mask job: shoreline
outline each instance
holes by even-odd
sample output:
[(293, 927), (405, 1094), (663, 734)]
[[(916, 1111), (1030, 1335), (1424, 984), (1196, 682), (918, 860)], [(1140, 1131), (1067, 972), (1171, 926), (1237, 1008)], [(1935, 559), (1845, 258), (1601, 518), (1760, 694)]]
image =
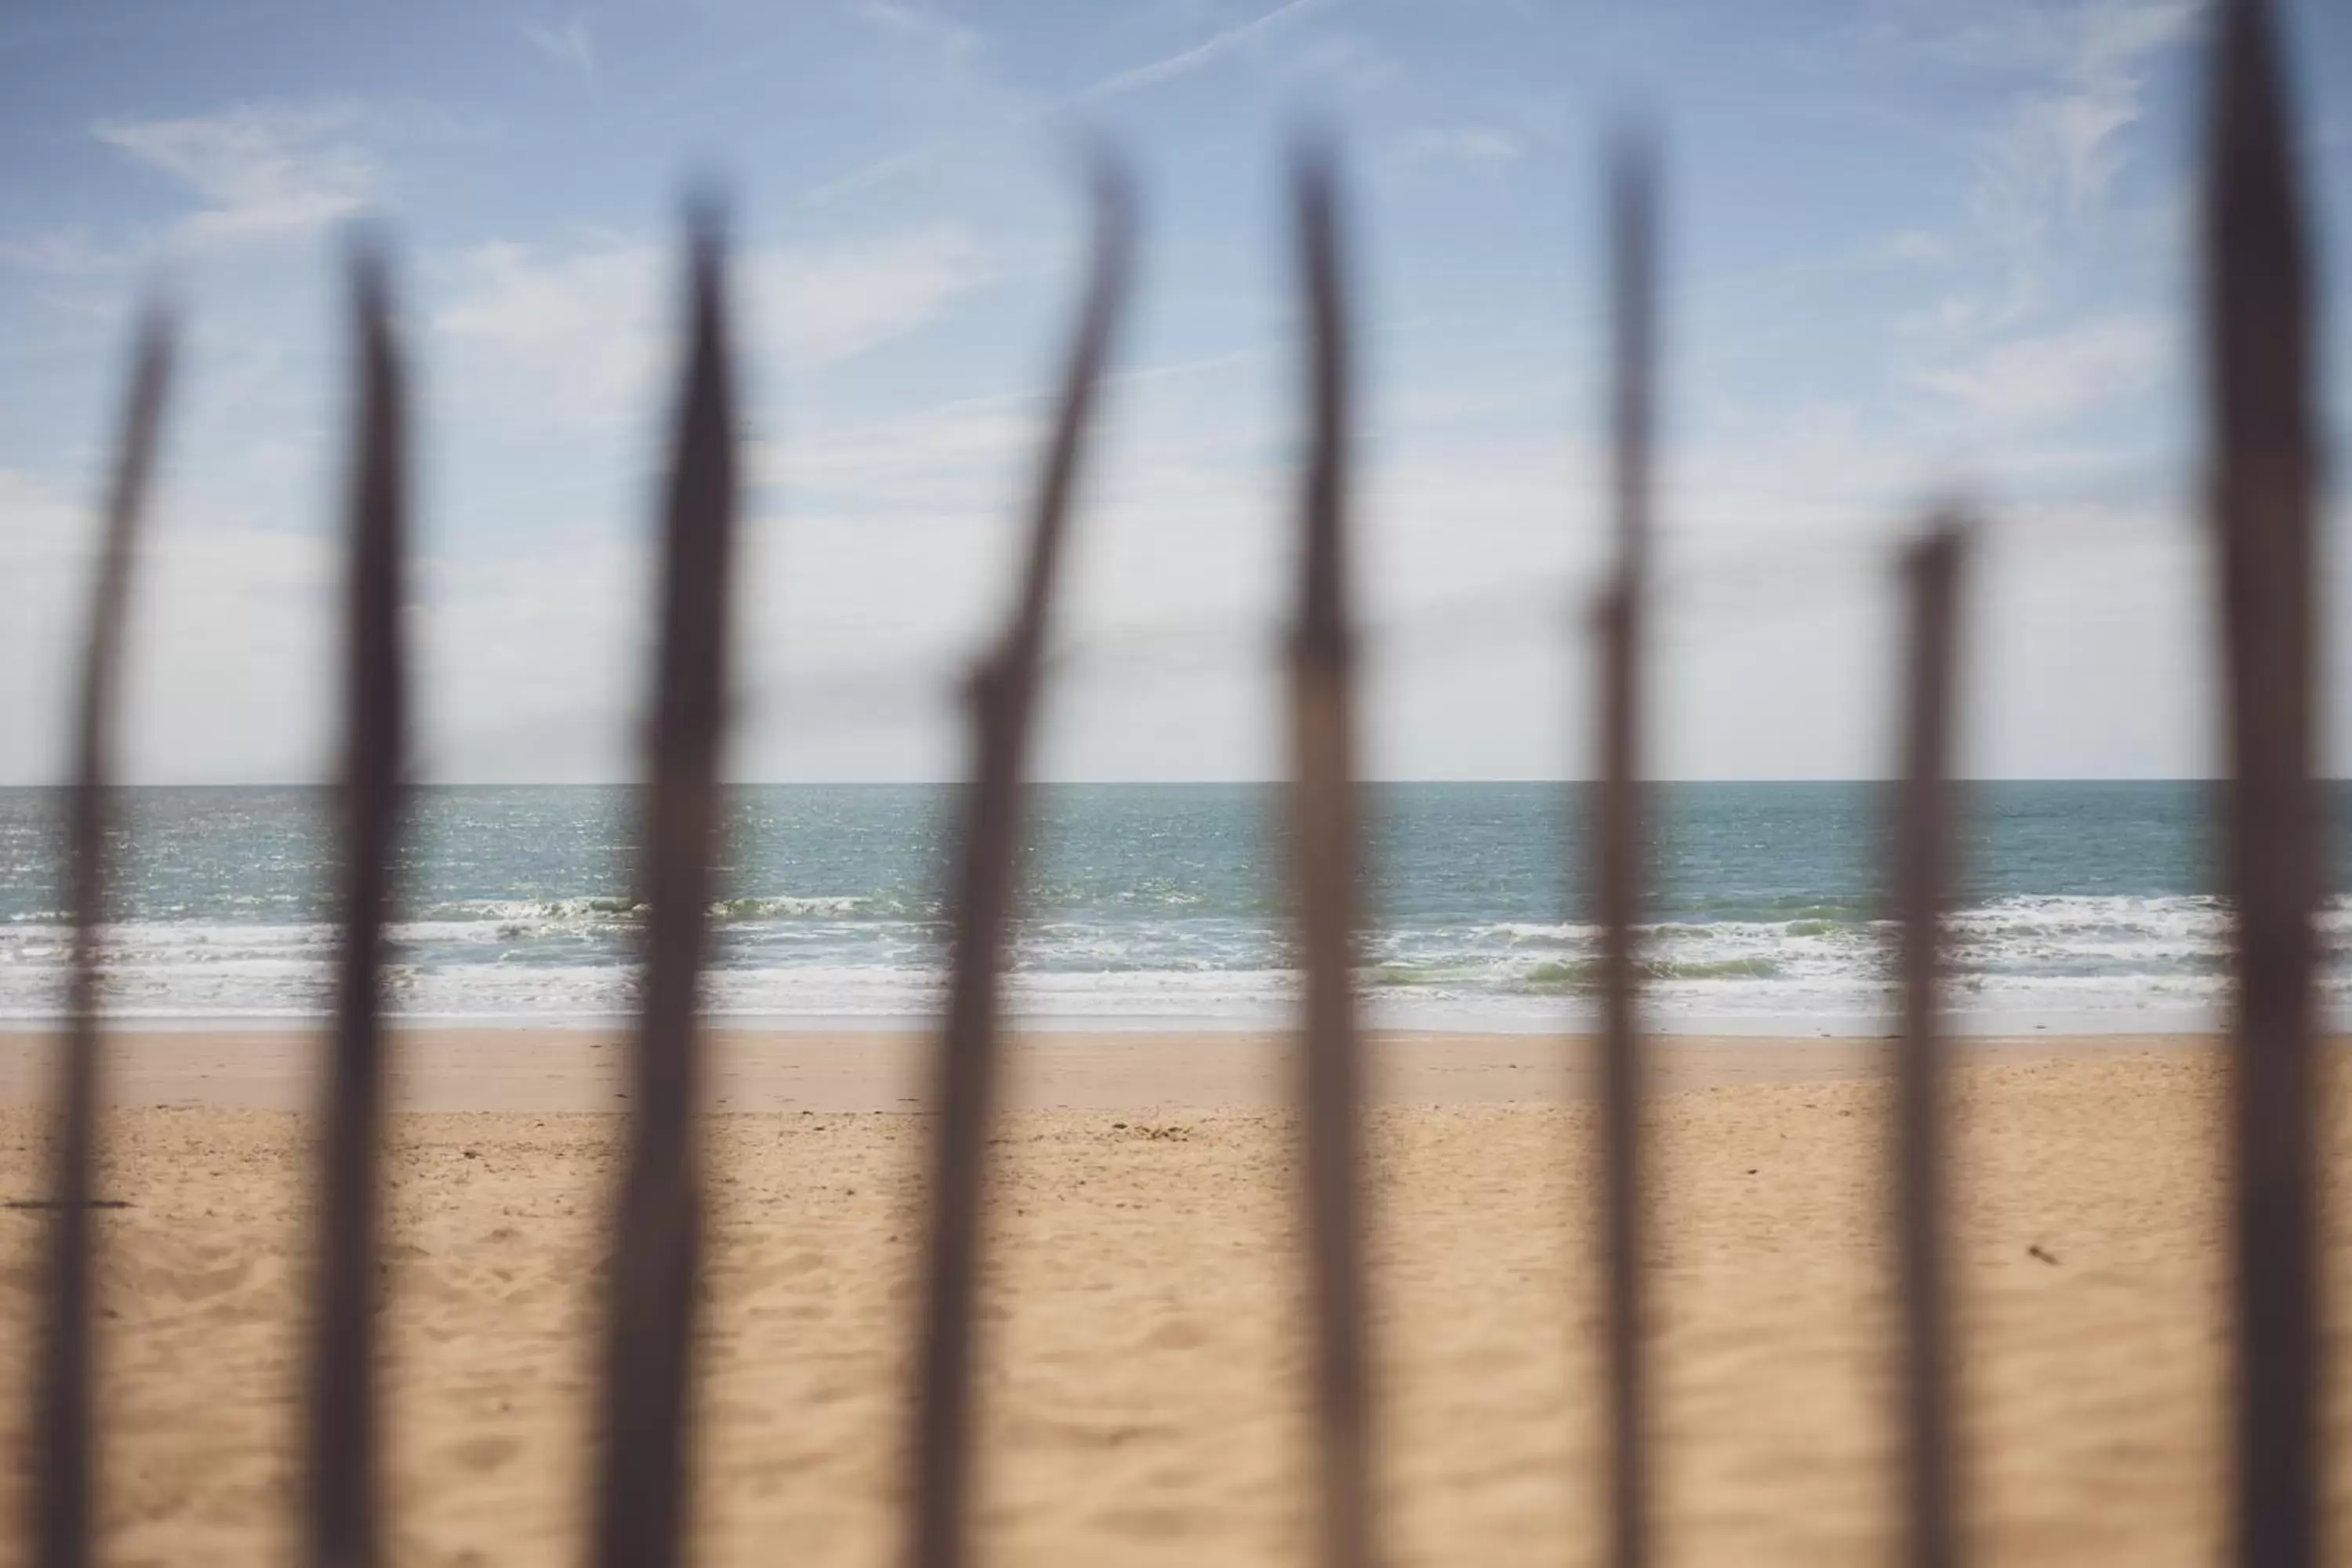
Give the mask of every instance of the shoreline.
[[(2217, 1005), (2182, 1005), (2130, 1009), (1948, 1009), (1941, 1026), (1948, 1037), (1974, 1039), (2219, 1035), (2226, 1031), (2226, 1010)], [(1372, 989), (1360, 993), (1359, 1030), (1366, 1036), (1431, 1035), (1481, 1037), (1572, 1037), (1591, 1034), (1598, 1024), (1588, 1007), (1570, 1003), (1546, 1010), (1426, 1005), (1399, 1001)], [(1716, 1012), (1645, 1001), (1646, 1034), (1658, 1038), (1886, 1039), (1899, 1025), (1892, 1010), (1837, 1008), (1766, 1012)], [(1296, 1026), (1295, 1007), (1223, 1013), (1025, 1012), (1015, 1005), (1003, 1016), (1005, 1032), (1022, 1035), (1274, 1035)], [(940, 1010), (763, 1012), (704, 1010), (699, 1020), (706, 1032), (787, 1036), (923, 1033), (939, 1026)], [(402, 1032), (612, 1033), (628, 1030), (637, 1018), (632, 1012), (393, 1013), (384, 1016), (388, 1026)], [(317, 1032), (331, 1025), (330, 1011), (266, 1013), (107, 1012), (101, 1025), (112, 1032), (165, 1034), (261, 1034)], [(65, 1022), (58, 1013), (0, 1015), (0, 1037), (53, 1033)], [(2323, 1005), (2323, 1028), (2352, 1034), (2352, 1011)]]
[[(1086, 1110), (1139, 1109), (1276, 1110), (1292, 1102), (1295, 1037), (1288, 1030), (1042, 1030), (1014, 1026), (1006, 1034), (1004, 1110)], [(391, 1029), (391, 1105), (397, 1111), (559, 1113), (626, 1110), (626, 1028), (399, 1025)], [(769, 1029), (709, 1026), (704, 1110), (712, 1112), (926, 1112), (934, 1036), (929, 1029)], [(317, 1026), (277, 1028), (113, 1028), (106, 1031), (108, 1103), (123, 1108), (188, 1106), (295, 1112), (310, 1109), (322, 1052)], [(1366, 1030), (1367, 1102), (1376, 1106), (1565, 1105), (1587, 1100), (1593, 1084), (1591, 1036), (1492, 1031)], [(1658, 1034), (1651, 1036), (1654, 1091), (1874, 1079), (1885, 1070), (1888, 1036), (1809, 1037)], [(1955, 1061), (2026, 1062), (2218, 1053), (2223, 1037), (2214, 1033), (2059, 1034), (1956, 1037)], [(0, 1105), (37, 1106), (46, 1099), (55, 1029), (0, 1028)]]

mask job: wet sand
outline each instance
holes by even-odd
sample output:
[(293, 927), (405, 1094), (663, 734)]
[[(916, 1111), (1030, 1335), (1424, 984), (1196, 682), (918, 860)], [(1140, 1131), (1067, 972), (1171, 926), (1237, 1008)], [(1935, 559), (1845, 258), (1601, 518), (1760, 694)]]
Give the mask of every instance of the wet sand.
[[(1020, 1042), (998, 1156), (986, 1312), (981, 1515), (990, 1557), (1024, 1563), (1302, 1562), (1307, 1547), (1302, 1286), (1285, 1047), (1268, 1036), (1037, 1036)], [(1968, 1045), (1955, 1106), (1972, 1518), (1985, 1552), (2007, 1563), (2210, 1563), (2221, 1541), (2222, 1255), (2219, 1061), (2206, 1040), (2042, 1040)], [(1881, 1563), (1891, 1550), (1885, 1099), (1868, 1041), (1667, 1041), (1654, 1110), (1659, 1193), (1654, 1268), (1664, 1561), (1729, 1563)], [(1369, 1152), (1385, 1528), (1399, 1563), (1592, 1562), (1599, 1509), (1591, 1237), (1592, 1131), (1577, 1047), (1531, 1036), (1402, 1036), (1379, 1040)], [(386, 1281), (394, 1559), (404, 1564), (579, 1561), (589, 1400), (623, 1052), (587, 1032), (449, 1030), (406, 1037), (390, 1149), (392, 1251)], [(706, 1563), (893, 1562), (924, 1149), (921, 1041), (907, 1036), (746, 1033), (718, 1037), (709, 1131), (712, 1202), (698, 1511)], [(315, 1041), (292, 1032), (133, 1034), (116, 1042), (103, 1237), (108, 1562), (239, 1564), (289, 1557), (310, 1152), (303, 1116)], [(0, 1540), (20, 1539), (24, 1365), (38, 1213), (0, 1209), (0, 1440), (7, 1448)], [(0, 1036), (0, 1197), (39, 1190), (41, 1040)], [(2352, 1248), (2331, 1240), (2328, 1274), (2341, 1290)]]
[[(1008, 1109), (1122, 1110), (1158, 1106), (1208, 1110), (1279, 1109), (1294, 1095), (1289, 1039), (1276, 1033), (1137, 1030), (1024, 1034), (1010, 1055), (1004, 1092)], [(394, 1103), (404, 1110), (534, 1112), (625, 1110), (625, 1035), (613, 1029), (451, 1026), (404, 1030), (394, 1052)], [(926, 1104), (930, 1036), (910, 1031), (717, 1029), (709, 1036), (709, 1109), (718, 1111), (916, 1111)], [(316, 1034), (277, 1028), (121, 1029), (108, 1036), (110, 1099), (123, 1107), (209, 1106), (242, 1110), (305, 1110), (313, 1103), (320, 1047)], [(1368, 1037), (1371, 1091), (1381, 1104), (1475, 1105), (1570, 1101), (1589, 1094), (1592, 1079), (1586, 1046), (1533, 1033), (1386, 1033)], [(1670, 1037), (1653, 1042), (1660, 1089), (1853, 1079), (1875, 1072), (1884, 1043), (1860, 1038)], [(1972, 1041), (1970, 1048), (2014, 1061), (2058, 1053), (2071, 1058), (2195, 1047), (2197, 1036), (2032, 1037)], [(48, 1088), (48, 1037), (0, 1029), (0, 1104), (37, 1103)]]

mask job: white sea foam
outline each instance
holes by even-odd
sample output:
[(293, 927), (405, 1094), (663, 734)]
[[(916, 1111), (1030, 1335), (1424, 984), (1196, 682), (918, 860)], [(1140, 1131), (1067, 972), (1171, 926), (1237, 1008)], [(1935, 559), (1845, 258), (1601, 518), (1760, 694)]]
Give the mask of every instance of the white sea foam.
[[(2049, 896), (2004, 899), (1954, 914), (1952, 1005), (1965, 1025), (2127, 1028), (2210, 1019), (2224, 997), (2227, 911), (2211, 898), (2141, 896)], [(1052, 916), (1024, 927), (1007, 994), (1017, 1014), (1037, 1022), (1216, 1025), (1269, 1022), (1285, 1016), (1296, 994), (1279, 926), (1263, 919), (1180, 917), (1158, 910), (1149, 918)], [(389, 996), (396, 1013), (416, 1018), (566, 1020), (625, 1015), (633, 1005), (637, 911), (624, 899), (496, 900), (433, 908), (394, 928)], [(941, 997), (940, 929), (856, 898), (771, 898), (723, 905), (705, 995), (714, 1014), (742, 1018), (910, 1019), (934, 1014)], [(1786, 920), (1685, 921), (1648, 927), (1643, 946), (1646, 1007), (1664, 1026), (1876, 1030), (1888, 1012), (1885, 926), (1810, 915)], [(1402, 925), (1367, 935), (1362, 979), (1371, 1020), (1397, 1026), (1545, 1027), (1577, 1019), (1589, 1002), (1594, 933), (1587, 925), (1517, 922)], [(106, 932), (108, 1007), (118, 1016), (146, 1018), (315, 1017), (329, 1005), (335, 930), (327, 924), (144, 921), (114, 925)], [(52, 1017), (62, 989), (66, 929), (38, 917), (0, 924), (0, 1019)], [(2352, 911), (2338, 902), (2321, 920), (2331, 959), (2322, 987), (2331, 1005), (2352, 1000), (2352, 984), (2339, 962)]]

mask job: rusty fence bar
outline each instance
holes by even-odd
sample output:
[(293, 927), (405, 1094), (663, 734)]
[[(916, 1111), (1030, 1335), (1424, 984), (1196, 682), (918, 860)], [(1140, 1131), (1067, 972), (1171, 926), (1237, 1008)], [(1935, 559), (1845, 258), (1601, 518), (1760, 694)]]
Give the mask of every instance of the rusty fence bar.
[(1946, 516), (1905, 555), (1902, 567), (1909, 625), (1900, 783), (1894, 827), (1894, 912), (1899, 923), (1903, 1020), (1895, 1055), (1895, 1183), (1901, 1344), (1900, 1415), (1903, 1495), (1909, 1568), (1958, 1568), (1961, 1554), (1956, 1470), (1954, 1389), (1945, 1234), (1948, 1207), (1944, 1150), (1948, 1109), (1940, 1028), (1941, 918), (1951, 893), (1955, 812), (1951, 764), (1958, 590), (1969, 538), (1965, 523)]
[(359, 367), (350, 496), (344, 707), (346, 749), (340, 806), (343, 907), (336, 1026), (325, 1077), (316, 1320), (312, 1330), (308, 1560), (318, 1568), (372, 1568), (381, 1558), (374, 1318), (378, 1290), (379, 1176), (384, 1071), (381, 1016), (383, 931), (394, 900), (393, 870), (400, 828), (406, 700), (403, 616), (406, 517), (404, 378), (391, 328), (384, 258), (370, 247), (353, 258), (353, 309)]
[(1600, 1211), (1604, 1301), (1608, 1561), (1617, 1568), (1642, 1568), (1649, 1557), (1649, 1489), (1643, 1270), (1646, 1194), (1642, 1114), (1645, 1072), (1638, 1012), (1637, 940), (1647, 856), (1645, 804), (1640, 776), (1642, 742), (1642, 643), (1646, 607), (1655, 359), (1654, 153), (1645, 138), (1627, 133), (1613, 148), (1608, 171), (1613, 363), (1611, 388), (1614, 570), (1594, 617), (1600, 647), (1600, 776), (1593, 799), (1591, 858), (1600, 942)]
[(1352, 700), (1353, 646), (1347, 603), (1346, 544), (1349, 379), (1349, 344), (1335, 173), (1327, 144), (1302, 146), (1297, 159), (1295, 201), (1307, 332), (1308, 448), (1302, 502), (1298, 596), (1289, 647), (1293, 779), (1289, 823), (1303, 989), (1301, 1096), (1305, 1112), (1305, 1185), (1315, 1331), (1315, 1391), (1318, 1425), (1320, 1560), (1325, 1568), (1362, 1568), (1375, 1560), (1360, 1209), (1358, 1173), (1362, 1084), (1352, 984), (1356, 935), (1357, 817)]
[(947, 1017), (932, 1068), (936, 1131), (921, 1340), (911, 1406), (914, 1485), (909, 1500), (908, 1559), (918, 1568), (954, 1568), (968, 1561), (973, 1412), (972, 1369), (988, 1138), (997, 1097), (999, 990), (1017, 893), (1024, 801), (1024, 774), (1047, 621), (1073, 492), (1129, 284), (1133, 246), (1133, 195), (1123, 170), (1106, 157), (1096, 170), (1091, 274), (1066, 367), (1029, 532), (1021, 594), (1001, 640), (973, 672), (967, 696), (975, 771), (964, 796), (955, 905), (953, 966)]
[(2303, 216), (2272, 16), (2262, 0), (2225, 0), (2215, 21), (2204, 200), (2204, 336), (2210, 506), (2224, 636), (2230, 775), (2221, 809), (2222, 888), (2236, 911), (2233, 1152), (2235, 1220), (2235, 1524), (2238, 1561), (2249, 1568), (2304, 1568), (2320, 1561), (2322, 1336), (2318, 1312), (2313, 924), (2324, 871), (2313, 738), (2315, 585), (2314, 386)]
[(633, 1094), (625, 1170), (617, 1197), (609, 1292), (593, 1549), (600, 1568), (670, 1568), (684, 1558), (690, 1465), (693, 1336), (703, 1216), (697, 1128), (700, 1079), (698, 977), (706, 953), (719, 820), (719, 763), (726, 713), (729, 574), (738, 502), (737, 437), (720, 219), (708, 205), (692, 215), (689, 241), (688, 348), (666, 497), (660, 594), (660, 645), (644, 816), (640, 891), (646, 907), (645, 985), (630, 1075)]
[(107, 912), (114, 709), (118, 700), (131, 574), (145, 511), (173, 355), (174, 326), (167, 308), (151, 304), (138, 330), (133, 365), (106, 507), (75, 719), (75, 778), (67, 803), (67, 895), (72, 925), (64, 1036), (59, 1047), (46, 1264), (34, 1387), (34, 1448), (29, 1470), (32, 1563), (39, 1568), (82, 1568), (91, 1560), (99, 1460), (95, 1388), (92, 1211), (99, 1154), (98, 1122), (102, 1087), (99, 1014), (100, 930)]

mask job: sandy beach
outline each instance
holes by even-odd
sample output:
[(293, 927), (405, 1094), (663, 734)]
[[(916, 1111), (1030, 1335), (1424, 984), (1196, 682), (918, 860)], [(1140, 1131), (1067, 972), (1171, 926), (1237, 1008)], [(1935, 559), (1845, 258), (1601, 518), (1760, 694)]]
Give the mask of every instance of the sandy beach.
[[(1050, 1034), (1019, 1041), (993, 1196), (982, 1510), (990, 1554), (1005, 1563), (1297, 1563), (1306, 1546), (1301, 1294), (1284, 1045), (1270, 1036)], [(2212, 1042), (2190, 1038), (2035, 1039), (1965, 1046), (1956, 1098), (1971, 1515), (1985, 1551), (2009, 1563), (2211, 1562), (2221, 1537), (2221, 1075)], [(1885, 1099), (1869, 1041), (1664, 1041), (1654, 1113), (1661, 1190), (1654, 1265), (1665, 1561), (1728, 1563), (1883, 1563), (1890, 1546)], [(1535, 1036), (1381, 1037), (1370, 1152), (1386, 1530), (1399, 1563), (1590, 1562), (1596, 1539), (1594, 1281), (1588, 1265), (1591, 1126), (1578, 1046)], [(590, 1371), (623, 1051), (589, 1031), (440, 1029), (402, 1040), (386, 1285), (394, 1552), (401, 1563), (551, 1563), (579, 1559)], [(705, 1562), (891, 1562), (923, 1152), (922, 1041), (909, 1035), (728, 1033), (716, 1037), (709, 1141), (713, 1205), (698, 1508)], [(311, 1037), (294, 1032), (188, 1031), (118, 1037), (103, 1215), (108, 1562), (244, 1564), (289, 1554)], [(0, 1209), (1, 1439), (19, 1455), (37, 1214)], [(38, 1193), (40, 1038), (0, 1036), (0, 1195), (18, 1204)], [(0, 1540), (18, 1539), (22, 1463), (10, 1460)], [(2340, 1289), (2352, 1250), (2328, 1252)]]

